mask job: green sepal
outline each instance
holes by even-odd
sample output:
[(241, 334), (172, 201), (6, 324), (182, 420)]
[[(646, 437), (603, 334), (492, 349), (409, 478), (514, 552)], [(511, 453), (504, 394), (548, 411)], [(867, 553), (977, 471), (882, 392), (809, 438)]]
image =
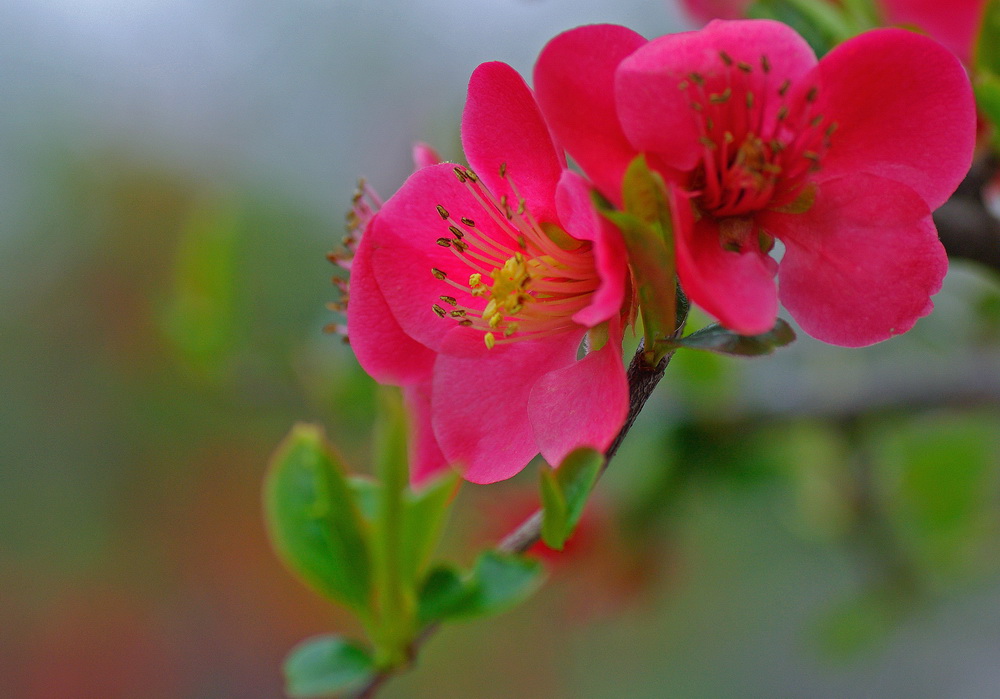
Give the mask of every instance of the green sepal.
[(466, 619), (497, 614), (507, 610), (529, 596), (541, 583), (544, 571), (540, 562), (523, 556), (495, 551), (486, 551), (479, 556), (471, 573), (463, 576), (455, 567), (447, 565), (437, 566), (426, 576), (419, 595), (419, 620), (423, 624), (446, 620)]
[(739, 335), (717, 324), (711, 324), (682, 338), (662, 342), (672, 348), (684, 348), (704, 350), (732, 356), (758, 356), (772, 353), (775, 349), (789, 344), (796, 339), (795, 332), (788, 323), (779, 318), (773, 329), (763, 334), (751, 336)]
[(287, 656), (283, 666), (286, 683), (286, 693), (295, 699), (305, 699), (328, 697), (333, 694), (358, 688), (371, 678), (375, 670), (373, 661), (368, 651), (359, 645), (335, 635), (328, 634), (307, 639), (294, 648)]
[(637, 289), (647, 351), (645, 359), (648, 364), (655, 365), (663, 355), (657, 355), (656, 338), (672, 335), (676, 326), (676, 270), (673, 227), (666, 185), (660, 174), (650, 170), (644, 156), (640, 155), (631, 162), (624, 175), (622, 185), (624, 211), (617, 210), (597, 193), (593, 194), (594, 202), (601, 214), (621, 230), (626, 247), (630, 266)]
[(543, 516), (541, 534), (546, 546), (561, 551), (578, 523), (588, 498), (604, 463), (603, 453), (588, 447), (581, 447), (568, 454), (557, 469), (543, 467), (540, 471), (541, 477), (541, 497), (543, 508)]
[(1000, 76), (983, 71), (976, 76), (973, 87), (978, 110), (997, 128), (1000, 128)]
[(264, 505), (269, 534), (275, 549), (288, 567), (318, 592), (363, 614), (368, 613), (371, 597), (371, 568), (365, 530), (342, 466), (325, 441), (321, 428), (313, 425), (299, 424), (294, 427), (273, 455), (264, 486)]

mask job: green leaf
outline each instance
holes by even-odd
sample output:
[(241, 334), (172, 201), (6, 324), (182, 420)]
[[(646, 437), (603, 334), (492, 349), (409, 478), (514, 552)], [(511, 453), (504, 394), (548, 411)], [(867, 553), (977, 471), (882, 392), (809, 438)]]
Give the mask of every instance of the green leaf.
[(747, 9), (747, 17), (755, 19), (771, 19), (779, 21), (792, 27), (808, 42), (819, 58), (829, 52), (836, 44), (849, 38), (864, 28), (853, 27), (844, 14), (835, 4), (813, 0), (757, 0)]
[(487, 615), (497, 614), (512, 607), (532, 594), (542, 582), (544, 570), (540, 562), (523, 556), (492, 551), (485, 551), (477, 560), (473, 575), (479, 589), (477, 613)]
[(494, 551), (486, 551), (479, 556), (471, 574), (463, 575), (451, 566), (441, 565), (432, 570), (424, 581), (419, 598), (419, 618), (422, 624), (443, 620), (465, 619), (497, 614), (507, 610), (530, 595), (541, 582), (544, 571), (540, 562), (522, 556)]
[(1000, 125), (1000, 78), (995, 74), (983, 71), (975, 77), (974, 90), (976, 102), (980, 112), (985, 115), (994, 126)]
[(542, 536), (545, 543), (551, 548), (561, 550), (578, 523), (590, 493), (599, 475), (604, 462), (604, 455), (592, 448), (583, 447), (575, 450), (565, 457), (557, 470), (541, 468), (543, 513)]
[(405, 499), (403, 534), (403, 560), (400, 572), (411, 585), (415, 585), (439, 540), (452, 500), (461, 479), (456, 472), (448, 472), (419, 491), (408, 493)]
[(415, 632), (416, 598), (416, 581), (404, 572), (406, 554), (405, 545), (405, 495), (408, 489), (409, 474), (407, 444), (407, 422), (399, 391), (394, 389), (386, 389), (380, 392), (380, 410), (375, 439), (375, 467), (380, 483), (378, 507), (373, 529), (373, 564), (377, 603), (376, 626), (373, 638), (376, 648), (376, 664), (381, 668), (396, 667), (406, 662), (406, 651)]
[(625, 241), (630, 265), (637, 288), (647, 350), (646, 362), (654, 364), (661, 358), (656, 355), (656, 338), (670, 336), (677, 326), (676, 309), (676, 279), (673, 228), (666, 186), (661, 176), (649, 169), (644, 156), (640, 155), (629, 165), (623, 178), (624, 211), (616, 210), (598, 195), (594, 195), (595, 203), (602, 215), (618, 227)]
[(327, 697), (335, 693), (357, 688), (369, 680), (375, 669), (369, 653), (363, 648), (336, 635), (322, 635), (303, 641), (290, 652), (284, 663), (284, 672), (286, 680), (286, 691), (289, 696), (298, 699), (307, 699), (317, 697)]
[(340, 464), (330, 450), (319, 426), (300, 424), (295, 427), (278, 448), (271, 462), (264, 486), (264, 502), (269, 533), (274, 547), (289, 568), (320, 593), (360, 612), (367, 612), (371, 594), (370, 562), (362, 522)]
[(790, 344), (796, 337), (792, 328), (783, 320), (779, 318), (771, 331), (760, 335), (750, 336), (739, 335), (717, 324), (707, 326), (682, 338), (663, 342), (671, 347), (705, 350), (733, 356), (758, 356), (772, 353), (776, 348)]
[(449, 565), (443, 564), (432, 569), (425, 579), (420, 591), (418, 618), (421, 625), (444, 619), (474, 616), (477, 603), (478, 590), (476, 586), (468, 583), (460, 571)]
[(994, 78), (1000, 74), (1000, 0), (988, 0), (985, 5), (974, 50), (973, 63), (977, 74), (987, 73)]

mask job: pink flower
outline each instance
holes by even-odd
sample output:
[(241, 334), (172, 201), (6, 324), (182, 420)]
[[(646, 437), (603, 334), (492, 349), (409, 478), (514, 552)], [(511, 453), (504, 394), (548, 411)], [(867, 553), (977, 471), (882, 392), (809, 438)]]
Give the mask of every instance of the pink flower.
[[(621, 426), (628, 410), (628, 388), (621, 357), (622, 315), (626, 284), (625, 252), (619, 234), (592, 209), (587, 181), (566, 169), (562, 153), (555, 147), (529, 88), (513, 69), (499, 62), (481, 65), (472, 76), (463, 122), (463, 145), (472, 169), (442, 163), (417, 170), (375, 216), (361, 242), (354, 261), (348, 317), (351, 341), (361, 365), (379, 381), (403, 386), (415, 406), (419, 448), (426, 456), (415, 465), (414, 480), (449, 463), (458, 465), (467, 480), (484, 484), (516, 475), (538, 451), (553, 465), (580, 444), (606, 449)], [(582, 341), (589, 336), (587, 353), (578, 360)]]
[[(929, 297), (938, 291), (948, 263), (930, 214), (948, 198), (970, 166), (975, 137), (975, 111), (968, 79), (955, 57), (929, 38), (895, 28), (872, 31), (845, 42), (818, 62), (805, 41), (784, 24), (767, 21), (715, 21), (700, 31), (665, 36), (649, 42), (628, 29), (609, 25), (582, 27), (559, 36), (547, 45), (536, 66), (535, 79), (539, 102), (557, 137), (608, 197), (620, 203), (622, 170), (640, 152), (669, 181), (674, 205), (678, 275), (689, 297), (730, 329), (746, 334), (764, 333), (774, 325), (779, 299), (807, 333), (833, 344), (861, 347), (906, 331), (933, 307)], [(779, 266), (768, 254), (776, 237), (786, 248)]]
[[(976, 33), (981, 22), (986, 0), (952, 0), (948, 2), (941, 0), (879, 0), (875, 3), (881, 11), (887, 24), (891, 25), (916, 27), (940, 42), (965, 62), (969, 62)], [(682, 0), (683, 7), (691, 17), (700, 22), (706, 23), (714, 19), (738, 19), (744, 17), (753, 0)], [(827, 0), (835, 5), (837, 0)]]

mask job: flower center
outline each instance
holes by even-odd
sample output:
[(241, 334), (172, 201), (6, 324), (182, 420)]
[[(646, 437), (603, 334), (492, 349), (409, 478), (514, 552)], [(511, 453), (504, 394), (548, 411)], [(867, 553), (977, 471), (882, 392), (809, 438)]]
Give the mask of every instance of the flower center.
[(458, 325), (483, 331), (485, 345), (491, 349), (498, 344), (550, 336), (577, 327), (571, 316), (587, 306), (600, 283), (595, 267), (591, 243), (573, 238), (556, 226), (536, 221), (508, 177), (504, 165), (499, 173), (508, 183), (518, 201), (515, 208), (504, 195), (497, 200), (470, 169), (459, 167), (454, 169), (457, 178), (472, 194), (482, 213), (495, 225), (478, 227), (470, 216), (453, 217), (445, 207), (438, 205), (436, 210), (447, 226), (448, 235), (437, 239), (437, 244), (451, 250), (470, 271), (469, 278), (453, 279), (443, 270), (432, 268), (432, 275), (455, 289), (440, 296), (432, 308), (440, 318), (457, 320)]
[(703, 151), (700, 162), (692, 173), (689, 185), (696, 195), (694, 200), (699, 212), (717, 218), (745, 216), (764, 209), (805, 211), (811, 203), (810, 174), (818, 169), (837, 125), (816, 111), (817, 87), (790, 96), (791, 81), (775, 86), (770, 76), (771, 67), (766, 55), (760, 57), (759, 68), (720, 52), (720, 70), (707, 75), (692, 73), (679, 83), (679, 88), (688, 91), (698, 124)]

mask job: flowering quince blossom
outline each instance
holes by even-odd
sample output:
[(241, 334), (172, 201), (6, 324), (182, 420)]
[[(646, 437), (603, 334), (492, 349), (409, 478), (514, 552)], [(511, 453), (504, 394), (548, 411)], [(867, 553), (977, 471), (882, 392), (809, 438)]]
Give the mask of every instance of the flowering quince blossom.
[[(728, 328), (743, 334), (759, 334), (774, 326), (779, 299), (806, 332), (819, 339), (844, 346), (866, 346), (907, 330), (933, 307), (929, 297), (939, 290), (948, 263), (930, 214), (949, 197), (970, 166), (975, 137), (975, 109), (967, 75), (955, 56), (927, 37), (899, 29), (873, 30), (843, 43), (819, 61), (802, 38), (786, 25), (770, 21), (714, 21), (701, 30), (648, 40), (626, 28), (608, 25), (582, 27), (557, 36), (545, 47), (534, 70), (538, 101), (555, 134), (607, 197), (620, 204), (622, 172), (638, 153), (667, 181), (673, 206), (678, 276), (689, 297)], [(775, 237), (786, 247), (779, 266), (769, 255)]]
[[(983, 16), (986, 0), (877, 0), (875, 4), (889, 25), (917, 27), (940, 42), (965, 62), (969, 62), (975, 37)], [(700, 22), (706, 23), (713, 19), (738, 19), (744, 17), (753, 0), (682, 0), (682, 4), (689, 15)], [(826, 0), (835, 4), (837, 0)]]
[[(514, 476), (539, 451), (553, 465), (579, 445), (605, 449), (623, 424), (628, 408), (628, 388), (621, 353), (627, 269), (621, 235), (592, 208), (588, 181), (566, 169), (562, 152), (556, 147), (529, 88), (513, 69), (502, 63), (481, 64), (471, 78), (462, 127), (463, 146), (471, 168), (444, 163), (419, 168), (370, 220), (353, 259), (348, 322), (352, 347), (364, 369), (380, 382), (403, 386), (415, 416), (417, 458), (410, 466), (417, 482), (451, 463), (458, 466), (467, 480), (484, 484)], [(585, 337), (588, 353), (577, 359)]]

